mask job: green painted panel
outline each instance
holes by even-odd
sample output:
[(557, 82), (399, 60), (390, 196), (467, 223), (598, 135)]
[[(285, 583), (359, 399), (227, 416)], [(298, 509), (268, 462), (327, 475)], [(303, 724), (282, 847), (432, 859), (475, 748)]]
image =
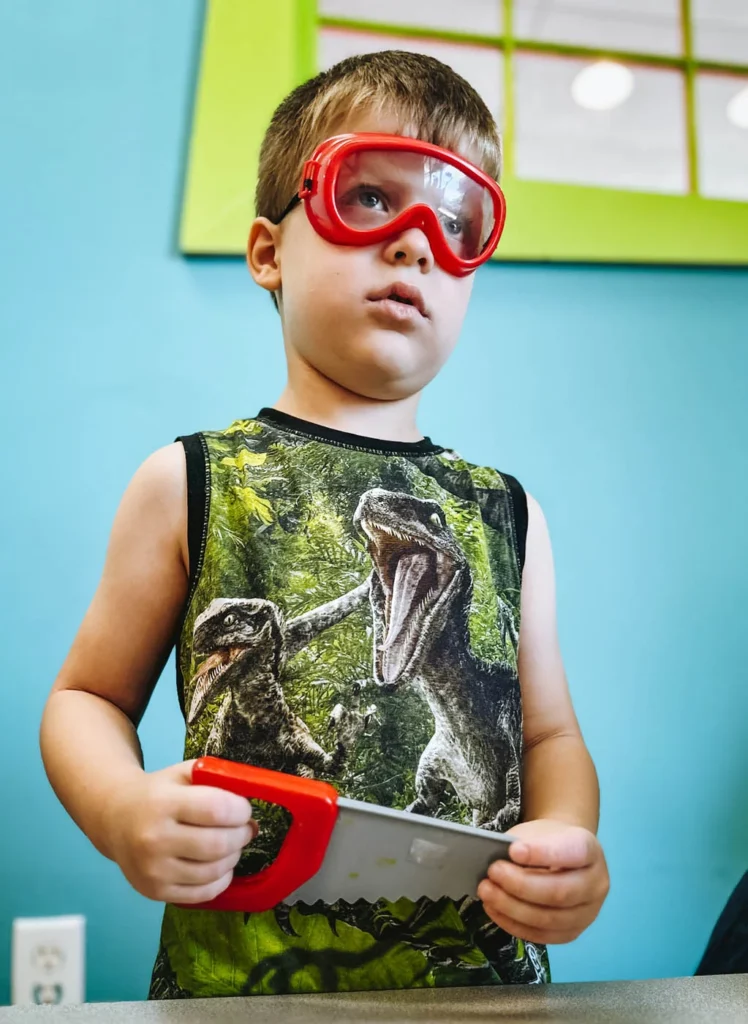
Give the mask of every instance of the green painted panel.
[(497, 255), (502, 260), (546, 260), (563, 261), (748, 264), (748, 203), (708, 200), (694, 195), (674, 196), (535, 182), (507, 178), (503, 185), (507, 198), (507, 224)]
[(274, 0), (273, 4), (249, 0), (208, 0), (180, 234), (181, 249), (188, 253), (243, 253), (253, 213), (253, 197), (261, 139), (274, 110), (283, 97), (303, 78), (314, 55), (308, 48), (308, 32), (304, 35), (305, 19), (299, 17), (301, 6), (294, 0)]

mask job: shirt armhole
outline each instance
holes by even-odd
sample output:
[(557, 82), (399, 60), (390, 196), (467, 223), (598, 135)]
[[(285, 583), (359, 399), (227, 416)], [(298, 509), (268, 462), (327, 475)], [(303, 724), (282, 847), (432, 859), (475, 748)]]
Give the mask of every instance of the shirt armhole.
[(185, 454), (187, 490), (187, 531), (189, 574), (189, 585), (188, 596), (178, 630), (175, 656), (178, 698), (183, 715), (186, 715), (184, 692), (184, 683), (180, 662), (180, 640), (183, 627), (200, 575), (204, 558), (207, 533), (210, 498), (210, 479), (207, 447), (204, 436), (200, 433), (176, 437), (176, 441), (182, 444)]
[(518, 551), (520, 574), (522, 574), (525, 562), (528, 525), (528, 506), (526, 492), (517, 479), (507, 474), (502, 474), (505, 481), (511, 497)]
[(185, 453), (187, 484), (187, 529), (189, 572), (189, 603), (197, 583), (202, 565), (207, 527), (209, 487), (207, 454), (202, 434), (197, 433), (192, 435), (178, 437), (176, 440), (182, 444)]

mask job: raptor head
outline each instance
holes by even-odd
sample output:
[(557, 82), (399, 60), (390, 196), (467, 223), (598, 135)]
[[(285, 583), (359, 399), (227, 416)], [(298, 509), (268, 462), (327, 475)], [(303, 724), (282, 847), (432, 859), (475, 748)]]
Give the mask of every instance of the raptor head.
[(243, 676), (251, 667), (252, 662), (271, 660), (276, 671), (282, 654), (282, 628), (279, 610), (271, 601), (257, 599), (240, 599), (220, 598), (215, 600), (196, 618), (193, 634), (193, 651), (196, 656), (206, 656), (199, 666), (193, 680), (193, 695), (187, 718), (188, 725), (195, 721), (209, 702), (213, 700), (239, 676)]
[(413, 676), (423, 652), (440, 632), (455, 596), (470, 583), (470, 572), (465, 558), (446, 522), (444, 513), (438, 502), (380, 489), (372, 489), (362, 495), (353, 521), (365, 536), (374, 568), (371, 587), (371, 597), (374, 614), (374, 677), (379, 686), (392, 691)]

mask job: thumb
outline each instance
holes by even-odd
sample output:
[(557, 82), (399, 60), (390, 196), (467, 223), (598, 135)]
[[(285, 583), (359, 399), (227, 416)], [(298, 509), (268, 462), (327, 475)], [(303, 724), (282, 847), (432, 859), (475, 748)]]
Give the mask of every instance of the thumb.
[(512, 861), (523, 866), (542, 867), (553, 869), (576, 869), (585, 867), (592, 863), (594, 857), (595, 837), (585, 829), (576, 827), (569, 827), (542, 836), (523, 838), (511, 844), (509, 850)]

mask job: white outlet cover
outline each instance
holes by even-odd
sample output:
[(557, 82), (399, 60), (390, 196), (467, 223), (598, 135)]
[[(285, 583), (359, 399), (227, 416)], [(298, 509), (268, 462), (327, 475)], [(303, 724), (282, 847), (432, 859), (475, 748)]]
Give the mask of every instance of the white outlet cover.
[(54, 1004), (78, 1004), (85, 1002), (85, 919), (81, 914), (41, 918), (18, 918), (13, 921), (11, 1000), (13, 1005)]

